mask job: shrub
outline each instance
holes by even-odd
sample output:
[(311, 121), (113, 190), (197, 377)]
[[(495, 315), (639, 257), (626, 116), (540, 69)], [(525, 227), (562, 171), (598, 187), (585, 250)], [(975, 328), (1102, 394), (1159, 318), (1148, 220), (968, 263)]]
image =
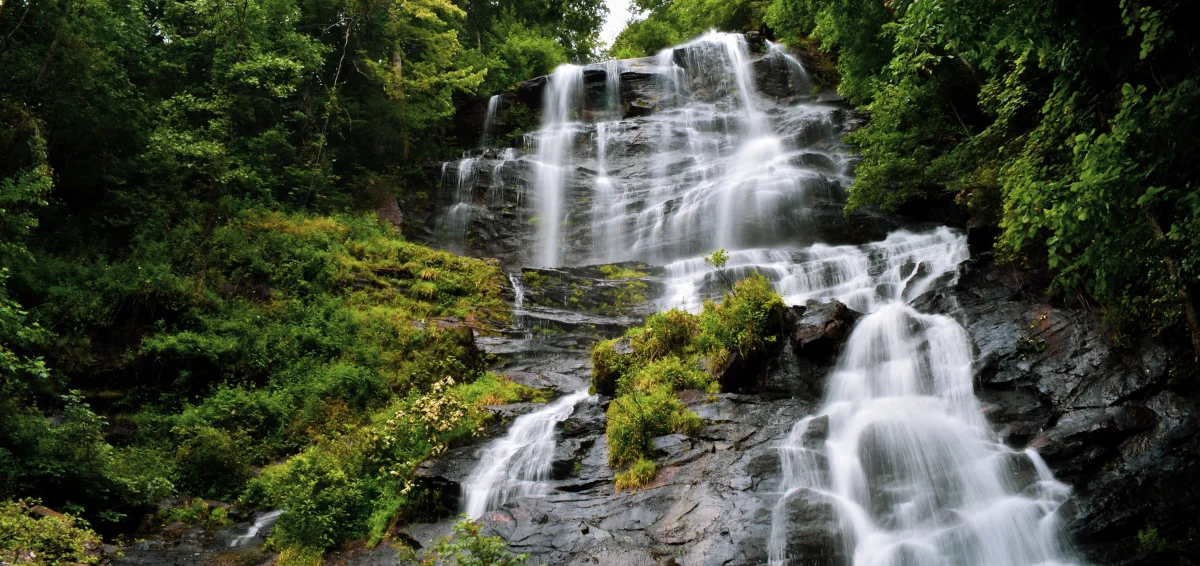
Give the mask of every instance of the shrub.
[(233, 521), (229, 518), (227, 510), (221, 507), (211, 507), (200, 498), (191, 498), (178, 506), (160, 509), (156, 516), (160, 523), (167, 524), (181, 522), (191, 525), (200, 524), (211, 529), (221, 528), (231, 525)]
[(673, 391), (688, 389), (698, 389), (716, 393), (719, 384), (713, 376), (700, 369), (696, 363), (689, 363), (676, 356), (669, 356), (643, 366), (630, 376), (630, 387), (634, 390), (648, 393), (661, 388), (666, 388)]
[(631, 362), (628, 356), (617, 352), (617, 347), (621, 339), (609, 339), (597, 343), (593, 348), (591, 354), (592, 370), (591, 393), (612, 394), (616, 392), (616, 383)]
[(635, 356), (645, 361), (651, 361), (673, 353), (682, 353), (691, 343), (699, 327), (697, 316), (679, 309), (673, 309), (650, 316), (642, 327), (633, 329), (628, 334)]
[(336, 454), (323, 450), (314, 450), (290, 459), (287, 463), (267, 469), (251, 488), (248, 499), (272, 502), (287, 511), (280, 516), (271, 538), (280, 546), (292, 548), (306, 548), (323, 551), (365, 534), (367, 517), (370, 511), (370, 501), (362, 475), (361, 456), (354, 454)]
[[(756, 273), (732, 285), (721, 302), (706, 301), (699, 316), (677, 309), (650, 316), (642, 327), (629, 330), (623, 339), (600, 341), (592, 350), (592, 388), (594, 392), (615, 393), (618, 397), (608, 406), (606, 431), (609, 449), (609, 463), (611, 467), (641, 466), (640, 475), (645, 476), (654, 437), (669, 433), (693, 433), (701, 427), (700, 417), (680, 403), (675, 392), (685, 389), (701, 389), (711, 393), (719, 392), (720, 384), (715, 373), (734, 352), (745, 358), (762, 353), (781, 333), (785, 305), (766, 277)], [(722, 271), (727, 257), (721, 249), (707, 258), (715, 268)], [(640, 485), (631, 467), (621, 481), (623, 485)], [(623, 353), (617, 349), (628, 340), (628, 350)]]
[(9, 563), (59, 564), (66, 563), (99, 564), (99, 557), (88, 554), (88, 548), (100, 547), (100, 538), (88, 528), (87, 524), (69, 515), (35, 517), (30, 511), (40, 503), (30, 498), (17, 501), (0, 502), (0, 562)]
[(453, 536), (442, 537), (427, 556), (423, 564), (439, 564), (459, 566), (520, 566), (525, 564), (529, 557), (525, 554), (513, 555), (509, 550), (504, 540), (499, 537), (489, 537), (482, 534), (480, 524), (464, 519), (454, 525)]
[(243, 445), (226, 431), (208, 426), (177, 428), (176, 433), (181, 439), (175, 458), (179, 476), (178, 488), (187, 493), (213, 499), (230, 499), (240, 493), (249, 477), (249, 465)]
[(505, 377), (491, 372), (485, 372), (480, 377), (469, 383), (456, 386), (450, 391), (464, 403), (475, 405), (498, 405), (515, 403), (524, 400), (530, 400), (543, 401), (547, 400), (545, 393), (531, 387), (516, 383)]
[(692, 433), (699, 429), (701, 423), (698, 416), (680, 404), (673, 390), (667, 387), (659, 387), (648, 393), (636, 391), (619, 396), (608, 407), (606, 432), (608, 441), (610, 467), (622, 467), (650, 454), (652, 438), (671, 433)]
[(627, 469), (627, 470), (616, 475), (615, 480), (615, 486), (618, 491), (625, 489), (635, 490), (647, 486), (653, 481), (657, 471), (656, 464), (652, 461), (644, 458), (640, 458)]
[(726, 294), (722, 303), (707, 301), (699, 318), (700, 333), (697, 339), (697, 347), (702, 352), (719, 352), (722, 348), (730, 353), (737, 352), (745, 358), (760, 350), (777, 339), (786, 307), (765, 276), (755, 273), (734, 285), (735, 292)]

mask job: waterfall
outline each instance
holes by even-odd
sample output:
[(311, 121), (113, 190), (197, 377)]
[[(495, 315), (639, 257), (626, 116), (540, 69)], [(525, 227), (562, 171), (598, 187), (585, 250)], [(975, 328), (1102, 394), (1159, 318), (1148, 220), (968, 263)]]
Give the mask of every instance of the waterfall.
[[(451, 247), (465, 248), (467, 241), (467, 234), (471, 218), (472, 201), (473, 197), (472, 192), (476, 179), (476, 166), (478, 158), (465, 157), (457, 162), (454, 198), (454, 202), (439, 219), (438, 231), (443, 240), (451, 244)], [(444, 187), (447, 182), (447, 164), (443, 164), (442, 181)]]
[(768, 56), (781, 67), (788, 79), (788, 83), (794, 94), (805, 94), (811, 89), (813, 84), (809, 75), (800, 62), (790, 55), (782, 44), (767, 41), (768, 49)]
[(779, 280), (807, 274), (780, 286), (810, 298), (843, 298), (868, 313), (856, 326), (830, 376), (821, 411), (796, 423), (779, 449), (783, 475), (783, 492), (773, 511), (769, 556), (772, 565), (812, 559), (788, 553), (788, 514), (831, 505), (841, 526), (838, 534), (848, 559), (855, 565), (1029, 566), (1073, 563), (1064, 544), (1057, 513), (1070, 491), (1055, 479), (1033, 450), (1015, 451), (994, 439), (973, 390), (972, 343), (965, 330), (952, 317), (921, 313), (907, 304), (939, 282), (952, 285), (959, 263), (967, 258), (965, 238), (942, 229), (929, 235), (894, 234), (882, 243), (863, 250), (814, 246), (803, 274), (785, 268)]
[(480, 144), (481, 147), (487, 147), (491, 142), (491, 132), (493, 128), (495, 119), (499, 106), (501, 100), (499, 95), (492, 95), (489, 99), (486, 110)]
[[(819, 411), (794, 424), (778, 446), (782, 475), (778, 500), (772, 502), (768, 557), (771, 564), (853, 564), (857, 566), (1043, 566), (1077, 564), (1062, 534), (1058, 511), (1071, 494), (1033, 450), (1014, 450), (999, 442), (989, 428), (973, 389), (973, 344), (960, 323), (942, 311), (922, 312), (927, 304), (942, 309), (953, 302), (934, 295), (952, 288), (968, 255), (965, 236), (948, 228), (892, 231), (885, 239), (857, 246), (819, 243), (832, 234), (844, 241), (861, 241), (861, 233), (839, 214), (856, 160), (840, 139), (856, 123), (852, 110), (809, 96), (813, 83), (801, 63), (780, 44), (755, 53), (742, 35), (713, 32), (645, 59), (607, 62), (587, 68), (567, 64), (524, 89), (542, 88), (541, 128), (522, 138), (531, 152), (511, 147), (496, 159), (490, 150), (489, 219), (501, 224), (495, 234), (533, 236), (532, 249), (492, 246), (509, 260), (519, 261), (526, 251), (533, 266), (551, 267), (635, 261), (657, 266), (650, 278), (666, 287), (656, 307), (699, 310), (704, 300), (721, 297), (723, 286), (701, 255), (723, 247), (729, 254), (725, 269), (735, 279), (762, 272), (789, 305), (836, 299), (863, 313), (829, 376)], [(514, 498), (540, 496), (548, 489), (557, 426), (587, 394), (581, 390), (514, 421), (506, 437), (488, 444), (465, 486), (465, 512), (474, 519)], [(468, 225), (476, 170), (489, 171), (466, 158), (443, 167), (443, 186), (458, 182), (444, 225)], [(519, 330), (527, 318), (557, 322), (542, 308), (525, 309), (525, 291), (519, 272), (511, 274)], [(829, 556), (813, 556), (804, 546), (814, 526), (831, 528)], [(505, 188), (505, 174), (516, 182), (515, 209)], [(583, 321), (565, 305), (560, 315)]]
[(577, 404), (590, 396), (585, 389), (563, 397), (535, 412), (520, 416), (513, 423), (506, 436), (493, 442), (482, 451), (480, 461), (464, 484), (466, 496), (464, 513), (469, 517), (475, 519), (513, 499), (520, 497), (536, 497), (544, 494), (545, 482), (550, 476), (555, 445), (556, 425), (570, 416)]
[(606, 114), (613, 120), (618, 120), (621, 118), (620, 83), (620, 75), (622, 71), (622, 66), (621, 61), (616, 59), (604, 62), (605, 76), (605, 92)]
[(509, 274), (510, 283), (513, 285), (515, 298), (514, 299), (514, 311), (520, 311), (524, 309), (525, 294), (525, 290), (522, 282), (521, 275), (517, 273)]
[(593, 249), (593, 257), (599, 262), (616, 254), (618, 226), (614, 224), (619, 221), (620, 200), (615, 182), (608, 174), (607, 165), (608, 131), (615, 124), (605, 122), (596, 124), (597, 172), (592, 200), (591, 221), (591, 233)]
[(282, 514), (284, 510), (273, 510), (259, 515), (248, 528), (246, 533), (235, 537), (229, 543), (228, 547), (235, 547), (247, 545), (258, 537), (260, 532), (271, 528)]
[[(801, 249), (750, 249), (730, 251), (725, 269), (736, 278), (743, 278), (752, 271), (764, 274), (788, 304), (802, 304), (812, 299), (836, 299), (861, 312), (870, 312), (882, 301), (910, 300), (925, 293), (936, 283), (956, 274), (957, 266), (967, 259), (965, 237), (943, 227), (930, 232), (917, 234), (905, 231), (894, 232), (883, 241), (860, 246), (832, 246), (817, 244)], [(702, 258), (690, 258), (666, 264), (664, 277), (668, 290), (659, 303), (662, 308), (684, 307), (689, 310), (698, 310), (704, 300), (719, 297), (723, 290), (712, 269)]]
[[(510, 147), (505, 149), (501, 152), (499, 162), (494, 165), (491, 172), (491, 176), (488, 194), (488, 206), (494, 209), (503, 207), (505, 195), (504, 193), (506, 188), (503, 176), (504, 167), (509, 163), (517, 159), (515, 149)], [(517, 204), (520, 204), (521, 193), (517, 192)]]
[(563, 65), (556, 68), (544, 90), (542, 126), (537, 143), (537, 226), (538, 252), (536, 258), (541, 266), (551, 267), (559, 264), (562, 244), (560, 225), (562, 218), (569, 162), (574, 145), (574, 138), (580, 127), (578, 115), (581, 111), (583, 88), (583, 68), (575, 65)]

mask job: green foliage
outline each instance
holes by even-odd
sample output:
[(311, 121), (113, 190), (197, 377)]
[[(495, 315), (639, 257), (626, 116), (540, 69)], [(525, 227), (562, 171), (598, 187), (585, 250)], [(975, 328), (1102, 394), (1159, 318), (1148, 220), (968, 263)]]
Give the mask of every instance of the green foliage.
[(269, 466), (251, 482), (244, 497), (249, 502), (288, 509), (281, 517), (272, 536), (277, 545), (319, 552), (333, 548), (348, 540), (365, 536), (377, 542), (396, 521), (442, 510), (430, 509), (432, 497), (415, 484), (412, 477), (420, 463), (466, 441), (481, 432), (490, 413), (480, 407), (498, 396), (500, 379), (484, 377), (491, 384), (458, 384), (450, 377), (434, 383), (424, 395), (413, 394), (373, 413), (368, 424), (334, 431), (285, 463)]
[(690, 364), (686, 362), (680, 356), (668, 356), (639, 367), (628, 376), (629, 387), (636, 391), (652, 392), (664, 387), (674, 391), (690, 389), (704, 390), (714, 393), (718, 392), (719, 385), (714, 377), (701, 369), (698, 364)]
[(544, 402), (548, 400), (547, 393), (512, 381), (506, 377), (490, 372), (486, 372), (473, 382), (455, 386), (451, 391), (464, 403), (474, 405), (497, 405), (510, 404), (522, 401)]
[(426, 554), (420, 564), (455, 566), (520, 566), (526, 564), (529, 557), (525, 554), (513, 555), (501, 537), (483, 535), (481, 531), (481, 524), (465, 519), (455, 524), (452, 534), (438, 540), (436, 545)]
[(1157, 527), (1153, 524), (1149, 524), (1137, 533), (1138, 547), (1139, 553), (1149, 554), (1164, 551), (1167, 546), (1167, 542), (1159, 535)]
[(222, 507), (211, 507), (200, 498), (190, 498), (179, 505), (161, 508), (155, 517), (161, 524), (165, 525), (180, 522), (191, 525), (202, 525), (208, 528), (222, 528), (233, 524), (226, 509)]
[(634, 490), (644, 487), (652, 483), (657, 471), (657, 466), (653, 461), (645, 459), (639, 459), (623, 472), (619, 473), (615, 476), (615, 486), (618, 491), (625, 489)]
[(181, 440), (176, 453), (176, 464), (178, 471), (177, 487), (184, 493), (191, 493), (214, 499), (228, 499), (238, 495), (250, 476), (249, 463), (244, 447), (250, 439), (235, 439), (228, 431), (208, 426), (199, 426), (175, 431)]
[[(720, 302), (706, 301), (699, 316), (677, 309), (649, 316), (642, 327), (630, 329), (623, 338), (603, 341), (594, 346), (592, 352), (592, 389), (605, 392), (615, 389), (616, 396), (607, 410), (607, 433), (610, 467), (638, 466), (639, 470), (625, 472), (625, 482), (633, 488), (653, 479), (653, 463), (649, 459), (654, 437), (670, 433), (694, 433), (702, 426), (699, 417), (680, 403), (676, 392), (687, 389), (697, 389), (715, 393), (721, 389), (717, 376), (701, 368), (717, 371), (734, 352), (746, 359), (762, 352), (778, 338), (785, 305), (762, 274), (753, 274), (748, 278), (736, 283)], [(710, 255), (714, 266), (723, 268), (725, 261), (723, 250)]]
[(771, 0), (665, 0), (649, 2), (637, 2), (639, 8), (650, 11), (644, 19), (631, 21), (616, 38), (610, 50), (610, 55), (620, 58), (626, 58), (650, 56), (664, 48), (677, 44), (712, 29), (727, 31), (744, 30), (760, 30), (763, 26), (763, 16)]
[(680, 309), (672, 309), (649, 316), (643, 326), (628, 330), (627, 335), (635, 359), (644, 362), (649, 362), (670, 354), (682, 354), (689, 346), (698, 329), (698, 317)]
[(606, 435), (608, 440), (609, 464), (615, 468), (627, 466), (650, 454), (654, 437), (672, 433), (693, 433), (699, 429), (701, 424), (698, 416), (680, 404), (673, 389), (663, 385), (648, 391), (630, 390), (614, 399), (607, 411)]
[(722, 303), (706, 302), (699, 318), (699, 334), (696, 338), (697, 348), (703, 352), (716, 352), (724, 350), (730, 353), (737, 352), (745, 359), (776, 340), (785, 308), (782, 298), (775, 292), (766, 277), (755, 272), (748, 278), (738, 282)]
[[(288, 506), (279, 541), (294, 562), (362, 533), (378, 534), (431, 499), (404, 489), (414, 466), (483, 425), (475, 404), (536, 396), (533, 391), (481, 372), (485, 358), (471, 340), (471, 331), (509, 318), (497, 264), (465, 259), (408, 242), (391, 228), (360, 214), (398, 197), (405, 203), (424, 199), (424, 162), (459, 151), (451, 134), (455, 99), (507, 86), (593, 53), (604, 10), (601, 0), (524, 0), (520, 2), (291, 0), (203, 1), (10, 0), (0, 3), (0, 500), (35, 496), (112, 531), (128, 527), (163, 498), (177, 493)], [(469, 412), (451, 432), (407, 418), (402, 450), (375, 445), (388, 413), (420, 407), (436, 387)], [(514, 109), (513, 122), (530, 121), (528, 109)], [(251, 482), (251, 470), (266, 466), (269, 473)]]
[(618, 279), (639, 278), (646, 277), (647, 273), (639, 271), (635, 269), (618, 265), (602, 265), (597, 268), (606, 279)]
[(88, 528), (87, 524), (69, 515), (36, 517), (31, 510), (41, 502), (31, 499), (0, 502), (0, 560), (9, 563), (27, 563), (37, 565), (54, 565), (66, 563), (100, 564), (100, 557), (87, 551), (100, 547), (100, 538)]
[(1064, 296), (1085, 295), (1098, 301), (1116, 328), (1162, 332), (1190, 328), (1194, 348), (1200, 353), (1200, 320), (1194, 303), (1198, 289), (1197, 199), (1189, 157), (1197, 150), (1195, 62), (1187, 55), (1197, 49), (1195, 34), (1181, 33), (1184, 23), (1200, 17), (1198, 5), (1161, 0), (1104, 2), (1082, 12), (1069, 3), (1025, 1), (878, 2), (869, 0), (774, 0), (765, 20), (788, 41), (818, 38), (824, 51), (836, 53), (841, 92), (850, 102), (866, 106), (872, 122), (847, 137), (863, 153), (849, 206), (880, 205), (883, 209), (919, 212), (934, 203), (955, 201), (979, 224), (999, 225), (1004, 230), (997, 247), (1008, 260), (1049, 267), (1054, 276), (1051, 292)]

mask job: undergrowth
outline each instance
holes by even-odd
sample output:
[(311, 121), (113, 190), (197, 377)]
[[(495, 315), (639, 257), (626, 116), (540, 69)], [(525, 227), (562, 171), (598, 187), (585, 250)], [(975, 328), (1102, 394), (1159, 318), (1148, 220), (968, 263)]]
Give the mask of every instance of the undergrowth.
[(675, 309), (649, 316), (643, 326), (631, 329), (623, 337), (599, 342), (592, 350), (592, 391), (616, 395), (608, 410), (607, 433), (610, 467), (627, 469), (618, 475), (617, 489), (642, 487), (652, 481), (656, 469), (652, 460), (652, 438), (671, 433), (694, 434), (702, 425), (699, 417), (679, 402), (677, 391), (692, 389), (715, 393), (721, 390), (720, 375), (733, 355), (748, 359), (761, 353), (779, 337), (785, 304), (763, 275), (754, 274), (733, 285), (720, 302), (706, 301), (698, 315)]

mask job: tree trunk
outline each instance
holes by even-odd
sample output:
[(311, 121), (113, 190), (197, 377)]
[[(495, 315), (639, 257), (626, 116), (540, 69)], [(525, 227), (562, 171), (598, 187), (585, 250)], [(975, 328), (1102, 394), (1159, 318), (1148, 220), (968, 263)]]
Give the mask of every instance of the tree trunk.
[(43, 65), (35, 82), (35, 86), (41, 85), (48, 71), (56, 51), (61, 42), (61, 35), (67, 23), (73, 7), (73, 0), (68, 0), (65, 10), (59, 24), (56, 29), (53, 40), (49, 49)]
[[(1191, 340), (1195, 361), (1200, 363), (1200, 320), (1191, 294), (1187, 287), (1187, 282), (1182, 280), (1178, 274), (1176, 261), (1171, 254), (1165, 253), (1162, 258), (1167, 269), (1169, 277), (1174, 285), (1181, 300), (1184, 312), (1191, 334)], [(1152, 226), (1156, 239), (1162, 242), (1167, 241), (1158, 219), (1150, 212), (1146, 210), (1146, 216)]]

